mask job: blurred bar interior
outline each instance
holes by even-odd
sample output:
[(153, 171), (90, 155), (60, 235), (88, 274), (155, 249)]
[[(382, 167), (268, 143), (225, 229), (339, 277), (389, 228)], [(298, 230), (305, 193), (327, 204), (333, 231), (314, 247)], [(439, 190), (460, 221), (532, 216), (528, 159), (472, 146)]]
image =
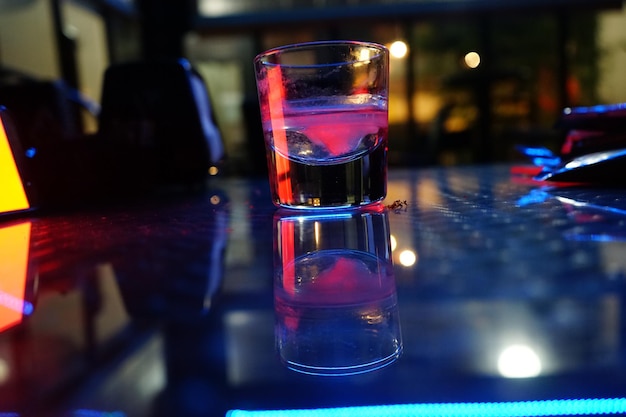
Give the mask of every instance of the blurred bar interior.
[[(557, 148), (564, 139), (552, 128), (564, 107), (626, 102), (626, 79), (622, 74), (626, 61), (626, 17), (621, 0), (313, 0), (11, 0), (0, 0), (0, 88), (16, 83), (16, 79), (59, 80), (80, 93), (68, 98), (81, 101), (80, 115), (68, 131), (87, 134), (96, 131), (105, 70), (112, 64), (158, 57), (186, 57), (205, 80), (228, 158), (228, 172), (235, 175), (256, 175), (266, 170), (252, 63), (253, 57), (263, 50), (283, 44), (326, 39), (355, 39), (373, 41), (390, 46), (392, 53), (390, 92), (390, 166), (450, 165), (507, 161), (519, 158), (514, 148), (519, 143)], [(32, 120), (32, 128), (45, 124), (45, 113)]]

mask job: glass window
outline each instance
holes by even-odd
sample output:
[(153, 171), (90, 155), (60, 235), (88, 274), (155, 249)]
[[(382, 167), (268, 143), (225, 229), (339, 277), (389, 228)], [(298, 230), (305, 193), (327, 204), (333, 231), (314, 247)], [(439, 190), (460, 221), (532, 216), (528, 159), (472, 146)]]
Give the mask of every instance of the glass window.
[[(397, 20), (392, 18), (349, 22), (328, 20), (314, 24), (264, 27), (262, 22), (248, 33), (241, 26), (234, 29), (248, 44), (247, 50), (232, 60), (240, 65), (238, 93), (247, 110), (240, 113), (242, 123), (249, 123), (255, 111), (256, 90), (252, 65), (253, 56), (265, 49), (285, 44), (326, 39), (354, 39), (378, 42), (391, 48), (394, 44), (404, 52), (390, 59), (389, 160), (391, 165), (451, 164), (521, 160), (515, 145), (546, 146), (558, 151), (563, 136), (553, 128), (564, 107), (626, 101), (626, 82), (620, 71), (626, 61), (623, 45), (626, 37), (621, 29), (626, 21), (626, 12), (621, 10), (595, 11), (570, 10), (566, 11), (475, 14)], [(201, 39), (207, 50), (218, 49), (224, 37), (208, 35)], [(218, 107), (229, 101), (216, 100)], [(238, 134), (252, 136), (239, 128)], [(220, 78), (216, 67), (214, 79)], [(236, 73), (229, 70), (226, 78)], [(240, 137), (239, 144), (247, 142)]]
[(35, 0), (27, 2), (0, 2), (0, 63), (4, 69), (15, 70), (28, 75), (48, 79), (56, 79), (60, 75), (57, 60), (57, 49), (50, 3), (44, 0)]
[[(98, 103), (101, 97), (102, 77), (109, 64), (107, 53), (107, 42), (104, 22), (101, 16), (90, 10), (66, 1), (63, 5), (63, 17), (66, 33), (73, 40), (75, 47), (75, 55), (80, 91), (84, 98), (94, 103)], [(84, 127), (86, 132), (95, 132), (97, 128), (97, 121), (94, 115), (84, 115)]]

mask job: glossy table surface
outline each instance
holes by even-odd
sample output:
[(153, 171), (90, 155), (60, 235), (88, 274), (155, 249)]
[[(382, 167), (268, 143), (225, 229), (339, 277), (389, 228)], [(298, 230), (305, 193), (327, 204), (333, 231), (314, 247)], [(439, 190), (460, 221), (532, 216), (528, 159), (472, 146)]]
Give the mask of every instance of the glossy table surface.
[[(548, 400), (620, 398), (626, 396), (626, 191), (619, 189), (549, 187), (512, 176), (509, 165), (391, 170), (387, 198), (374, 212), (388, 227), (382, 236), (367, 236), (390, 246), (402, 344), (401, 356), (384, 367), (355, 375), (328, 376), (310, 375), (290, 370), (277, 352), (281, 317), (273, 300), (277, 250), (283, 243), (276, 227), (286, 215), (272, 207), (266, 179), (217, 178), (202, 192), (130, 204), (26, 217), (0, 221), (0, 416), (223, 416), (230, 410), (306, 409), (394, 404), (427, 404), (504, 403), (503, 411), (523, 400), (542, 408)], [(557, 403), (556, 415), (568, 414), (567, 403)], [(337, 227), (334, 238), (347, 230)], [(299, 240), (316, 239), (301, 233)]]

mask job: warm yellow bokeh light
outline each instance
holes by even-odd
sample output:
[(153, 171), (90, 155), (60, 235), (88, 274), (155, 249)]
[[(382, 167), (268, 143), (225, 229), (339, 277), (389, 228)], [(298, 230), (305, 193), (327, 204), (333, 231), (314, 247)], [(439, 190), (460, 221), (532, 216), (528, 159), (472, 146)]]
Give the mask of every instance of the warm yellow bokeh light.
[(390, 45), (389, 50), (392, 57), (400, 59), (405, 57), (406, 56), (408, 52), (408, 48), (407, 44), (403, 41), (397, 40), (399, 41), (395, 41)]
[(416, 263), (417, 259), (417, 257), (414, 251), (410, 250), (403, 250), (399, 255), (399, 260), (400, 264), (406, 267), (408, 267), (412, 266)]
[(476, 52), (469, 52), (464, 56), (464, 61), (467, 66), (468, 67), (473, 69), (478, 67), (480, 65), (481, 59), (480, 55)]

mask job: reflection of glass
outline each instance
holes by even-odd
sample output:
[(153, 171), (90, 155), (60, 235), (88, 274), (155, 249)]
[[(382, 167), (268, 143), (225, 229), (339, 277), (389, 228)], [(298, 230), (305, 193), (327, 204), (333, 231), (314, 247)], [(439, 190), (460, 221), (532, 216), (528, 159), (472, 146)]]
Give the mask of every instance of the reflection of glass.
[(348, 375), (366, 372), (386, 366), (396, 360), (402, 349), (395, 283), (391, 254), (387, 213), (382, 206), (375, 206), (372, 210), (323, 215), (308, 216), (280, 213), (275, 216), (275, 271), (274, 275), (275, 307), (277, 317), (276, 340), (280, 357), (289, 368), (301, 372), (320, 375)]

